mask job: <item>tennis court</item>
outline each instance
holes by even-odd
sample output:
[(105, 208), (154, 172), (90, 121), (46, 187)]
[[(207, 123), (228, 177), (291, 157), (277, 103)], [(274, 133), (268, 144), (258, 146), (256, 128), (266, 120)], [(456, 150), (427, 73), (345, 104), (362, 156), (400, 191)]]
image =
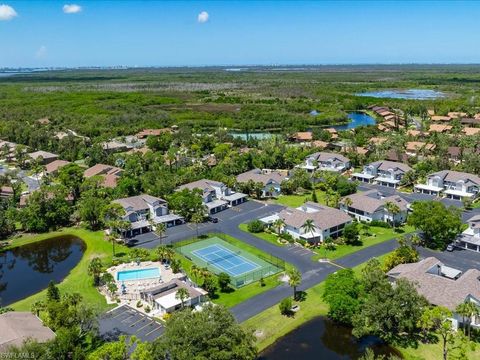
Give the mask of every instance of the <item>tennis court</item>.
[(216, 236), (206, 239), (193, 241), (184, 246), (180, 246), (177, 250), (188, 259), (200, 267), (205, 267), (210, 271), (216, 274), (227, 273), (231, 278), (231, 284), (236, 288), (260, 279), (280, 272), (284, 266), (284, 263), (272, 261), (277, 259), (272, 257), (271, 261), (265, 256), (255, 255), (232, 244)]
[(232, 276), (238, 276), (260, 268), (261, 266), (250, 261), (239, 254), (225, 248), (218, 244), (213, 245), (201, 249), (192, 251), (193, 255), (194, 254), (209, 264), (227, 273)]

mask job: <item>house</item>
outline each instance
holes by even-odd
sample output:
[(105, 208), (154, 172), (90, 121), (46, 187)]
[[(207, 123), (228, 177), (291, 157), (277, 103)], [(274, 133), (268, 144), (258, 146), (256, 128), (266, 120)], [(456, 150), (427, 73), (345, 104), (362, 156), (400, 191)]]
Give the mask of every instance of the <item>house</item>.
[(480, 133), (480, 128), (478, 128), (466, 127), (462, 129), (462, 132), (467, 136), (473, 136), (479, 133)]
[(399, 184), (401, 180), (405, 173), (412, 170), (408, 165), (402, 163), (389, 161), (377, 161), (363, 167), (363, 171), (360, 173), (353, 173), (352, 178), (361, 182), (371, 183), (372, 182), (385, 186), (396, 188)]
[(152, 225), (163, 223), (168, 227), (171, 227), (183, 223), (183, 218), (175, 214), (170, 214), (169, 211), (167, 202), (163, 199), (148, 195), (144, 194), (141, 195), (118, 199), (112, 202), (121, 205), (125, 212), (123, 220), (128, 221), (131, 225), (130, 229), (123, 231), (121, 235), (127, 238), (148, 232), (152, 230)]
[(14, 191), (12, 187), (8, 186), (1, 186), (0, 189), (0, 199), (7, 199), (13, 197), (14, 193)]
[(326, 128), (323, 130), (327, 132), (331, 135), (331, 139), (334, 140), (338, 138), (338, 133), (336, 129), (334, 128)]
[(433, 109), (428, 109), (427, 112), (428, 116), (430, 116), (430, 117), (435, 115), (435, 110)]
[(89, 178), (95, 176), (101, 176), (103, 179), (103, 186), (105, 187), (112, 188), (116, 187), (117, 182), (123, 172), (123, 170), (119, 168), (109, 165), (101, 164), (97, 164), (85, 170), (84, 175), (85, 178)]
[(415, 130), (409, 129), (411, 130), (407, 130), (406, 133), (407, 135), (412, 137), (415, 138), (419, 137), (420, 138), (424, 138), (430, 135), (429, 132), (419, 131), (420, 130)]
[(189, 190), (193, 190), (197, 189), (201, 190), (202, 201), (207, 209), (207, 214), (214, 214), (220, 211), (224, 210), (230, 206), (236, 206), (246, 201), (247, 195), (239, 192), (234, 192), (221, 182), (205, 179), (204, 179), (186, 184), (179, 187), (178, 190), (188, 189)]
[[(352, 194), (343, 198), (340, 202), (340, 209), (360, 221), (370, 221), (374, 220), (400, 224), (406, 221), (410, 204), (405, 199), (398, 195), (384, 196), (376, 190), (371, 190), (369, 191)], [(390, 213), (387, 203), (391, 203), (397, 205), (399, 211), (395, 214)]]
[[(326, 206), (311, 202), (307, 202), (298, 208), (287, 208), (276, 214), (261, 219), (259, 220), (271, 227), (277, 219), (281, 219), (283, 223), (281, 230), (288, 233), (296, 239), (301, 239), (313, 243), (323, 242), (326, 238), (335, 238), (341, 236), (344, 227), (352, 222), (352, 218), (340, 210)], [(315, 228), (310, 230), (303, 227), (307, 220), (312, 220)]]
[(476, 126), (480, 125), (480, 118), (461, 118), (460, 121), (461, 124), (464, 125)]
[(447, 148), (447, 154), (449, 158), (449, 160), (455, 163), (459, 163), (460, 162), (461, 154), (461, 148), (456, 146), (451, 146)]
[(48, 117), (43, 118), (39, 119), (38, 119), (35, 121), (41, 125), (49, 125), (50, 123), (50, 121)]
[(309, 142), (313, 140), (313, 137), (312, 132), (298, 132), (291, 134), (289, 137), (290, 141), (299, 142)]
[(450, 131), (452, 128), (453, 127), (449, 125), (435, 124), (431, 124), (429, 130), (431, 132), (445, 133)]
[(105, 142), (101, 143), (101, 146), (104, 151), (108, 153), (111, 153), (124, 152), (129, 150), (133, 147), (125, 143), (115, 140)]
[(169, 128), (163, 128), (161, 129), (145, 129), (139, 132), (135, 135), (138, 139), (144, 139), (148, 137), (149, 136), (159, 136), (164, 133), (170, 133), (173, 131)]
[(182, 301), (176, 296), (179, 289), (186, 289), (188, 293), (188, 297), (184, 301), (184, 306), (192, 307), (198, 305), (207, 300), (207, 292), (204, 290), (179, 279), (174, 279), (170, 281), (142, 291), (140, 293), (141, 299), (147, 302), (154, 312), (160, 315), (164, 315), (167, 313), (171, 313), (182, 308)]
[(57, 174), (59, 169), (66, 165), (70, 164), (70, 162), (69, 161), (61, 160), (54, 160), (53, 162), (49, 163), (45, 166), (45, 174), (50, 175), (55, 175)]
[(434, 115), (429, 118), (434, 122), (448, 122), (452, 120), (451, 117), (448, 116)]
[(480, 190), (480, 178), (475, 175), (467, 173), (448, 170), (444, 170), (428, 175), (426, 184), (415, 184), (415, 191), (418, 192), (438, 196), (444, 194), (449, 198), (457, 200), (460, 200), (465, 197), (468, 198), (475, 198)]
[(382, 144), (386, 141), (387, 141), (387, 138), (383, 137), (372, 137), (371, 139), (370, 137), (369, 143), (375, 146), (378, 146)]
[(408, 161), (408, 157), (406, 154), (406, 153), (396, 151), (392, 149), (390, 150), (388, 150), (384, 157), (385, 159), (386, 160), (396, 162), (404, 163)]
[(32, 160), (39, 161), (44, 165), (48, 164), (58, 159), (58, 155), (56, 154), (40, 150), (40, 151), (33, 152), (28, 154), (28, 155)]
[(330, 143), (329, 142), (325, 142), (320, 140), (316, 140), (311, 143), (311, 146), (314, 148), (322, 149), (320, 150), (326, 149), (330, 147)]
[(15, 152), (17, 145), (17, 144), (12, 142), (6, 141), (0, 139), (0, 158), (2, 158), (2, 157), (7, 161), (14, 161), (15, 159)]
[(448, 111), (447, 116), (453, 119), (463, 118), (464, 117), (468, 116), (468, 114), (464, 112), (449, 112)]
[(473, 251), (480, 252), (480, 215), (475, 215), (467, 221), (468, 227), (456, 240), (455, 243), (456, 246), (464, 249)]
[(350, 160), (344, 156), (339, 154), (327, 152), (317, 152), (312, 154), (307, 157), (304, 164), (299, 166), (300, 168), (304, 169), (308, 172), (313, 172), (317, 170), (325, 170), (329, 171), (342, 172), (350, 168)]
[[(469, 269), (464, 272), (454, 268), (447, 266), (435, 257), (428, 257), (416, 263), (404, 264), (399, 265), (390, 270), (387, 274), (390, 280), (394, 281), (401, 278), (406, 279), (412, 282), (420, 295), (424, 296), (430, 304), (445, 307), (453, 312), (452, 326), (455, 328), (464, 321), (462, 316), (454, 312), (457, 306), (466, 302), (473, 302), (480, 310), (480, 270), (476, 269)], [(480, 316), (473, 316), (471, 320), (471, 327), (480, 328)]]
[(14, 354), (8, 352), (10, 347), (14, 346), (18, 347), (22, 346), (25, 341), (29, 339), (42, 343), (55, 339), (55, 334), (49, 327), (45, 326), (39, 318), (30, 312), (23, 312), (11, 311), (0, 314), (0, 354)]
[(262, 197), (274, 197), (278, 196), (281, 192), (281, 182), (287, 179), (287, 174), (277, 171), (266, 169), (258, 169), (258, 168), (243, 173), (238, 175), (236, 179), (238, 183), (247, 183), (252, 180), (255, 183), (262, 183), (263, 187), (262, 193)]
[(411, 141), (406, 143), (406, 149), (405, 154), (408, 156), (412, 157), (416, 157), (422, 155), (426, 155), (431, 154), (431, 153), (435, 148), (435, 144), (431, 144), (423, 142), (417, 141)]

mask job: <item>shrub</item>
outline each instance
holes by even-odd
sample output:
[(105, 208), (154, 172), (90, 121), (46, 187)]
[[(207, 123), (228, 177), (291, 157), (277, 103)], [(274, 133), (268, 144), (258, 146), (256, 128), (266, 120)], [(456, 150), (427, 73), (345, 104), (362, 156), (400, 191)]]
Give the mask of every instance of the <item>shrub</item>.
[(137, 308), (141, 308), (143, 305), (141, 301), (139, 301), (141, 300), (137, 301), (136, 306)]
[(151, 309), (150, 306), (147, 305), (145, 308), (145, 312), (147, 313), (150, 313)]
[(291, 242), (295, 241), (294, 240), (293, 236), (289, 233), (285, 231), (280, 234), (280, 238), (286, 240), (291, 243)]
[(377, 220), (372, 220), (370, 223), (371, 226), (386, 228), (391, 228), (391, 225), (388, 223), (383, 221)]
[(292, 305), (292, 301), (290, 297), (286, 298), (285, 298), (280, 302), (279, 307), (280, 311), (282, 315), (290, 315), (292, 311), (291, 312)]
[(264, 231), (265, 226), (264, 225), (260, 220), (254, 220), (250, 222), (247, 227), (249, 232), (254, 233), (259, 233), (263, 231)]
[(267, 286), (266, 285), (265, 281), (263, 277), (261, 277), (259, 281), (261, 287)]

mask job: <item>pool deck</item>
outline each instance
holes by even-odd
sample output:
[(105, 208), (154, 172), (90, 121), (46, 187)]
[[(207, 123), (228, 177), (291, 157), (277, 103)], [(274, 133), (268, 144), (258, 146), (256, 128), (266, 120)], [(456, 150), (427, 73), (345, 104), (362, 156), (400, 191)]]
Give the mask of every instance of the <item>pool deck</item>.
[[(136, 302), (140, 300), (140, 292), (158, 285), (169, 282), (174, 279), (184, 279), (185, 275), (182, 273), (173, 273), (169, 265), (167, 265), (157, 262), (148, 261), (137, 264), (136, 262), (125, 263), (106, 269), (115, 279), (118, 290), (113, 299), (104, 288), (102, 292), (105, 296), (108, 303), (119, 303), (119, 305), (125, 304), (135, 306)], [(125, 271), (149, 269), (153, 268), (158, 268), (160, 273), (160, 277), (156, 278), (141, 279), (125, 280), (119, 281), (117, 275), (118, 272)], [(122, 292), (122, 286), (125, 286), (125, 293)], [(144, 312), (143, 308), (137, 310)], [(118, 298), (120, 302), (116, 302)]]

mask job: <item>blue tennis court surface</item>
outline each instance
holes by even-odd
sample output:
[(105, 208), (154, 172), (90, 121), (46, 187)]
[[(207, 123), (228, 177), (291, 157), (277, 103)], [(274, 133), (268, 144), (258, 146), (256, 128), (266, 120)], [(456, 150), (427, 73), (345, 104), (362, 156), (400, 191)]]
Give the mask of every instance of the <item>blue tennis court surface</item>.
[(238, 276), (252, 271), (261, 268), (261, 266), (230, 250), (218, 244), (214, 244), (191, 252), (193, 254), (208, 264), (232, 276)]

